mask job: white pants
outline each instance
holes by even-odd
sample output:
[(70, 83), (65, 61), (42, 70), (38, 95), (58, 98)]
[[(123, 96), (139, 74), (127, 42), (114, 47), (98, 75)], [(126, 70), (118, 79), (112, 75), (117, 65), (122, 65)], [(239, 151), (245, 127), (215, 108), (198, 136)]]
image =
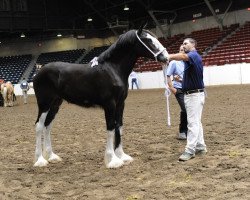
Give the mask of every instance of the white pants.
[(206, 146), (204, 140), (203, 129), (201, 121), (203, 106), (205, 102), (205, 97), (204, 92), (200, 92), (202, 93), (196, 93), (184, 95), (184, 101), (186, 109), (187, 115), (188, 126), (187, 139), (187, 144), (185, 148), (185, 151), (191, 154), (195, 154), (195, 150), (202, 150), (207, 147)]
[(23, 89), (22, 91), (23, 95), (23, 99), (25, 104), (27, 103), (27, 99), (28, 95), (27, 92), (28, 90), (27, 89)]

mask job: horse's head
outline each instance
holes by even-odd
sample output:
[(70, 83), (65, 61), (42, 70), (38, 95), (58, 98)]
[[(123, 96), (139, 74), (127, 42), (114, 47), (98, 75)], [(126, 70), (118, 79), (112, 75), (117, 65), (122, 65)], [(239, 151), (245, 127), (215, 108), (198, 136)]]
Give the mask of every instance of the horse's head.
[(140, 29), (136, 31), (136, 35), (141, 44), (146, 50), (146, 56), (154, 59), (161, 62), (167, 62), (168, 60), (168, 54), (167, 50), (163, 46), (158, 40), (156, 36), (152, 33), (148, 31), (143, 29), (143, 27), (140, 27)]

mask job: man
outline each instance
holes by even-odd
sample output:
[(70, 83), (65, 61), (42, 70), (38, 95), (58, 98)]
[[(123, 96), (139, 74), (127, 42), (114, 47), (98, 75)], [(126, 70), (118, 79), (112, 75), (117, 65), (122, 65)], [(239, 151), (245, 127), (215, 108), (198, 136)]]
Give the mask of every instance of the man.
[(137, 80), (137, 76), (136, 72), (132, 71), (130, 75), (131, 79), (132, 91), (133, 89), (134, 83), (136, 85), (137, 89), (139, 89)]
[(24, 77), (23, 80), (21, 82), (20, 87), (22, 90), (23, 96), (24, 104), (27, 104), (27, 95), (28, 97), (27, 93), (29, 89), (29, 87), (28, 83), (25, 79)]
[[(187, 116), (185, 107), (184, 102), (184, 94), (182, 90), (182, 81), (184, 69), (185, 62), (181, 61), (172, 60), (169, 64), (167, 69), (166, 69), (167, 83), (171, 92), (175, 95), (177, 101), (181, 109), (180, 116), (179, 132), (178, 139), (183, 140), (187, 139), (186, 138), (188, 128), (187, 127)], [(179, 53), (185, 53), (184, 50), (183, 46), (181, 44), (179, 51)], [(171, 76), (175, 77), (174, 78), (174, 80), (172, 83)]]
[(186, 161), (190, 159), (195, 157), (195, 154), (205, 154), (207, 151), (206, 146), (204, 140), (203, 129), (201, 121), (202, 111), (205, 100), (204, 88), (203, 75), (203, 68), (202, 61), (201, 57), (196, 50), (197, 43), (193, 38), (188, 38), (183, 41), (183, 46), (185, 53), (169, 54), (169, 60), (184, 60), (185, 66), (184, 73), (182, 83), (182, 87), (184, 94), (184, 101), (187, 114), (188, 127), (187, 140), (187, 144), (184, 152), (179, 158), (180, 161)]

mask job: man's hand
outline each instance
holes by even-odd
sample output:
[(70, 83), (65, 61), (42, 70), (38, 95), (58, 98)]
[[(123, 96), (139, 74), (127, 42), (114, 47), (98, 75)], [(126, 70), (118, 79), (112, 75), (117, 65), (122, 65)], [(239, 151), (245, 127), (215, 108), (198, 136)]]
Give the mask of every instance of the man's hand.
[(182, 78), (178, 75), (175, 75), (173, 78), (174, 80), (178, 82), (182, 82)]
[(174, 94), (176, 94), (177, 90), (176, 88), (172, 87), (170, 87), (169, 90)]

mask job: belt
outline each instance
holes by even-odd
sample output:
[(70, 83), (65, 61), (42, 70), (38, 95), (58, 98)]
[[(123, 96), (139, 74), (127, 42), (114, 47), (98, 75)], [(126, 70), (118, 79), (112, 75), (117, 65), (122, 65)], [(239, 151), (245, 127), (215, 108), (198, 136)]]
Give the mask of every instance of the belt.
[(187, 95), (190, 94), (195, 93), (204, 92), (204, 89), (197, 89), (193, 90), (186, 91), (183, 93)]

